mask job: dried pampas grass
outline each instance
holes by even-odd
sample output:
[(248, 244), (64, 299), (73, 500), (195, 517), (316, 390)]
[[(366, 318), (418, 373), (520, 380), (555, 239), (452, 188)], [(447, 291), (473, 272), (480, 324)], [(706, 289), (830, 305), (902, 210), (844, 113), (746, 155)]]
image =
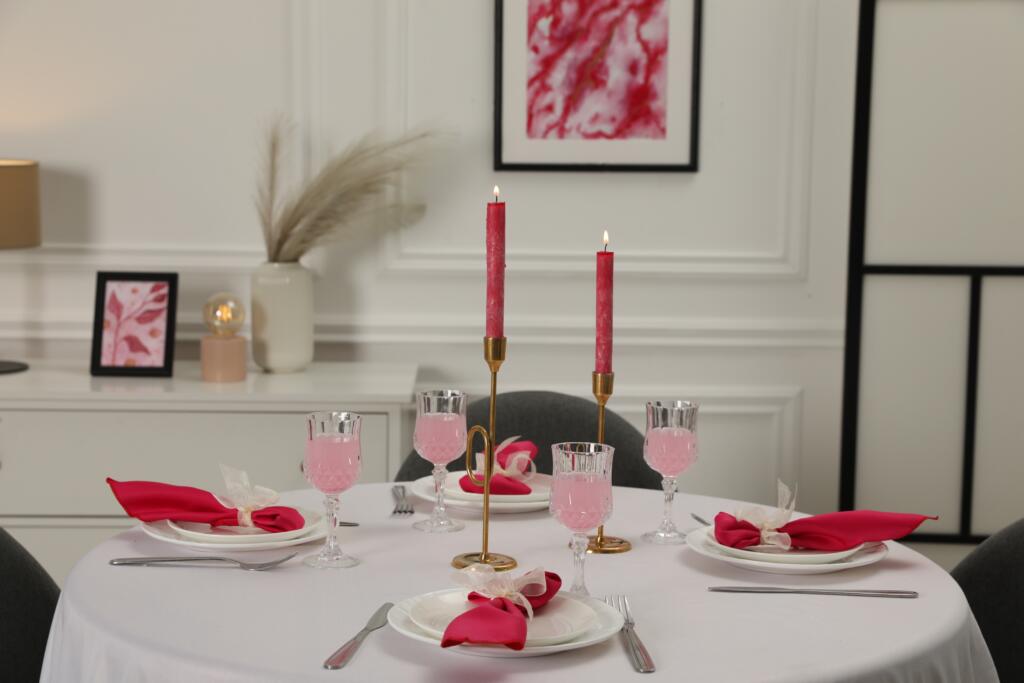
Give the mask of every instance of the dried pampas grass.
[(283, 121), (277, 120), (270, 128), (267, 140), (264, 174), (260, 182), (255, 201), (270, 262), (296, 262), (312, 248), (341, 238), (360, 222), (371, 219), (378, 227), (389, 228), (412, 223), (421, 218), (426, 208), (421, 204), (407, 203), (393, 199), (376, 201), (397, 179), (399, 173), (419, 155), (430, 135), (424, 132), (409, 134), (389, 141), (377, 142), (373, 136), (366, 136), (327, 162), (314, 177), (285, 200), (280, 200), (282, 161), (286, 145), (287, 129)]

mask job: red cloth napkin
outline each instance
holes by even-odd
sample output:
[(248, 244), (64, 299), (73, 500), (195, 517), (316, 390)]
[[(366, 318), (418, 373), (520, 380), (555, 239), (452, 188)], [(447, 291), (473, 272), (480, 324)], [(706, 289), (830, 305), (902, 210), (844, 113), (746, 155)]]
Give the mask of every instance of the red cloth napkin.
[[(128, 515), (146, 522), (165, 520), (198, 522), (216, 526), (239, 526), (239, 510), (222, 505), (213, 494), (197, 488), (145, 481), (119, 482), (108, 477), (106, 480), (116, 498)], [(271, 506), (253, 511), (251, 515), (254, 526), (269, 532), (282, 532), (302, 528), (306, 522), (297, 510), (289, 507)]]
[[(491, 481), (491, 493), (502, 495), (524, 495), (532, 492), (532, 488), (522, 481), (503, 474), (493, 474)], [(527, 452), (530, 462), (534, 459), (538, 451), (537, 445), (530, 441), (518, 441), (509, 444), (495, 453), (495, 460), (503, 469), (507, 469), (512, 455), (523, 451)], [(474, 484), (467, 475), (461, 478), (459, 482), (460, 488), (465, 492), (483, 494), (483, 487)], [(527, 466), (523, 460), (519, 466), (519, 472), (525, 471)]]
[[(845, 550), (867, 542), (899, 539), (911, 533), (927, 519), (938, 519), (938, 517), (915, 514), (885, 512), (869, 510), (858, 510), (828, 513), (797, 519), (789, 522), (776, 530), (790, 535), (792, 547), (816, 550), (837, 551)], [(731, 514), (720, 512), (715, 517), (715, 538), (723, 545), (741, 549), (760, 544), (761, 540), (760, 530), (750, 522), (739, 520)]]
[[(527, 620), (525, 610), (507, 598), (489, 598), (472, 591), (466, 599), (477, 605), (460, 615), (450, 622), (443, 635), (441, 646), (448, 647), (465, 643), (486, 644), (501, 644), (513, 650), (523, 650), (527, 635)], [(549, 602), (558, 592), (562, 582), (560, 576), (552, 572), (544, 572), (547, 588), (542, 595), (525, 597), (535, 612)]]

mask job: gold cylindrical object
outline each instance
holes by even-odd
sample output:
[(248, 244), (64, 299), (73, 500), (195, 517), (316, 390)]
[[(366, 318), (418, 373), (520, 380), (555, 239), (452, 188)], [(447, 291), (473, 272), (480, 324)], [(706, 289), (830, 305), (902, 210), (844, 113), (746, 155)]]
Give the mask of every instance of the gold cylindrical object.
[(41, 242), (39, 176), (38, 162), (25, 160), (0, 159), (0, 249), (11, 249), (37, 247)]
[[(614, 382), (614, 373), (603, 373), (593, 372), (592, 377), (592, 390), (598, 405), (598, 426), (597, 443), (605, 443), (605, 427), (606, 405), (613, 392)], [(603, 554), (614, 554), (629, 551), (632, 547), (629, 541), (618, 537), (605, 536), (603, 525), (598, 527), (596, 535), (589, 537), (588, 552)]]
[[(488, 428), (476, 424), (467, 431), (466, 448), (466, 469), (471, 482), (483, 487), (482, 528), (482, 548), (480, 552), (464, 553), (453, 558), (452, 565), (458, 569), (477, 563), (487, 564), (499, 571), (514, 569), (517, 565), (516, 560), (510, 556), (489, 552), (490, 490), (494, 461), (494, 445), (496, 438), (496, 409), (497, 375), (506, 356), (507, 338), (484, 337), (484, 358), (490, 370), (490, 395)], [(478, 433), (484, 441), (484, 476), (482, 480), (476, 476), (473, 455), (473, 443)]]

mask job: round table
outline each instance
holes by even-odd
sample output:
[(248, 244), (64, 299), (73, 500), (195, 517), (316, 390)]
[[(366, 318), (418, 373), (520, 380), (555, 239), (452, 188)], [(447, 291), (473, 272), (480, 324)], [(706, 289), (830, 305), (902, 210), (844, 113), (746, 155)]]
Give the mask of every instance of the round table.
[[(371, 634), (347, 668), (332, 672), (320, 668), (324, 658), (361, 628), (379, 605), (453, 585), (449, 560), (458, 553), (480, 549), (480, 518), (454, 512), (468, 522), (463, 532), (431, 536), (411, 529), (411, 517), (391, 517), (390, 484), (365, 484), (342, 495), (342, 518), (360, 522), (359, 528), (341, 528), (343, 548), (363, 561), (353, 569), (313, 570), (296, 559), (270, 572), (248, 572), (226, 568), (174, 567), (113, 567), (107, 561), (122, 556), (185, 554), (187, 549), (167, 546), (133, 528), (99, 545), (80, 560), (67, 579), (54, 619), (42, 675), (42, 681), (366, 681), (620, 681), (635, 675), (620, 637), (589, 648), (539, 658), (483, 659), (409, 640), (387, 627)], [(640, 541), (640, 534), (658, 524), (662, 492), (617, 487), (609, 531), (635, 541), (633, 551), (619, 555), (590, 555), (587, 561), (587, 584), (595, 596), (621, 592), (629, 597), (640, 633), (657, 665), (656, 676), (678, 681), (998, 681), (993, 663), (961, 590), (947, 573), (924, 557), (894, 542), (888, 558), (870, 567), (817, 576), (783, 576), (748, 572), (698, 555), (685, 546), (653, 546)], [(491, 549), (517, 557), (521, 570), (542, 566), (572, 580), (568, 533), (545, 512), (492, 516)], [(710, 593), (705, 588), (719, 584), (914, 589), (921, 594), (916, 600), (819, 596)], [(674, 504), (679, 521), (692, 511), (709, 519), (720, 510), (734, 511), (737, 502), (681, 494)], [(315, 508), (321, 501), (316, 491), (297, 491), (283, 495), (283, 502)], [(258, 561), (282, 556), (294, 549), (242, 554)], [(417, 519), (430, 507), (417, 503)], [(298, 546), (301, 554), (312, 552), (316, 546)]]

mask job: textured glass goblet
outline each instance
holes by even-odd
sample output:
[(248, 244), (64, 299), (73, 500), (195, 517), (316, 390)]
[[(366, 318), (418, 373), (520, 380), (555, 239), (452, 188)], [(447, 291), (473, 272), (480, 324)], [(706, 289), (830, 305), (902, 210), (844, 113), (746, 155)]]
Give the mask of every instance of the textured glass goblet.
[(677, 486), (677, 477), (697, 460), (696, 427), (698, 404), (687, 401), (675, 401), (665, 402), (655, 401), (647, 403), (647, 430), (644, 445), (644, 458), (648, 465), (663, 476), (664, 504), (663, 520), (657, 529), (641, 536), (646, 541), (657, 544), (679, 544), (685, 542), (685, 534), (678, 529), (672, 520), (672, 505)]
[(431, 533), (441, 533), (458, 531), (464, 528), (464, 524), (448, 516), (444, 500), (444, 490), (448, 471), (446, 466), (464, 453), (466, 445), (466, 394), (456, 390), (436, 390), (417, 393), (417, 416), (413, 440), (415, 450), (423, 458), (434, 465), (433, 471), (435, 494), (435, 505), (430, 518), (413, 524), (414, 529)]
[(360, 440), (361, 416), (352, 412), (314, 412), (307, 416), (307, 438), (304, 463), (304, 472), (308, 482), (325, 495), (326, 519), (328, 534), (324, 546), (318, 554), (307, 556), (303, 563), (316, 568), (347, 568), (359, 564), (359, 560), (343, 553), (337, 541), (339, 495), (350, 488), (359, 477), (361, 466), (361, 451)]
[(590, 594), (585, 585), (584, 565), (588, 543), (587, 532), (605, 523), (612, 511), (612, 463), (614, 448), (604, 444), (585, 442), (567, 442), (552, 445), (553, 475), (549, 508), (552, 515), (573, 533), (571, 543), (574, 567), (574, 580), (569, 592), (585, 596)]

